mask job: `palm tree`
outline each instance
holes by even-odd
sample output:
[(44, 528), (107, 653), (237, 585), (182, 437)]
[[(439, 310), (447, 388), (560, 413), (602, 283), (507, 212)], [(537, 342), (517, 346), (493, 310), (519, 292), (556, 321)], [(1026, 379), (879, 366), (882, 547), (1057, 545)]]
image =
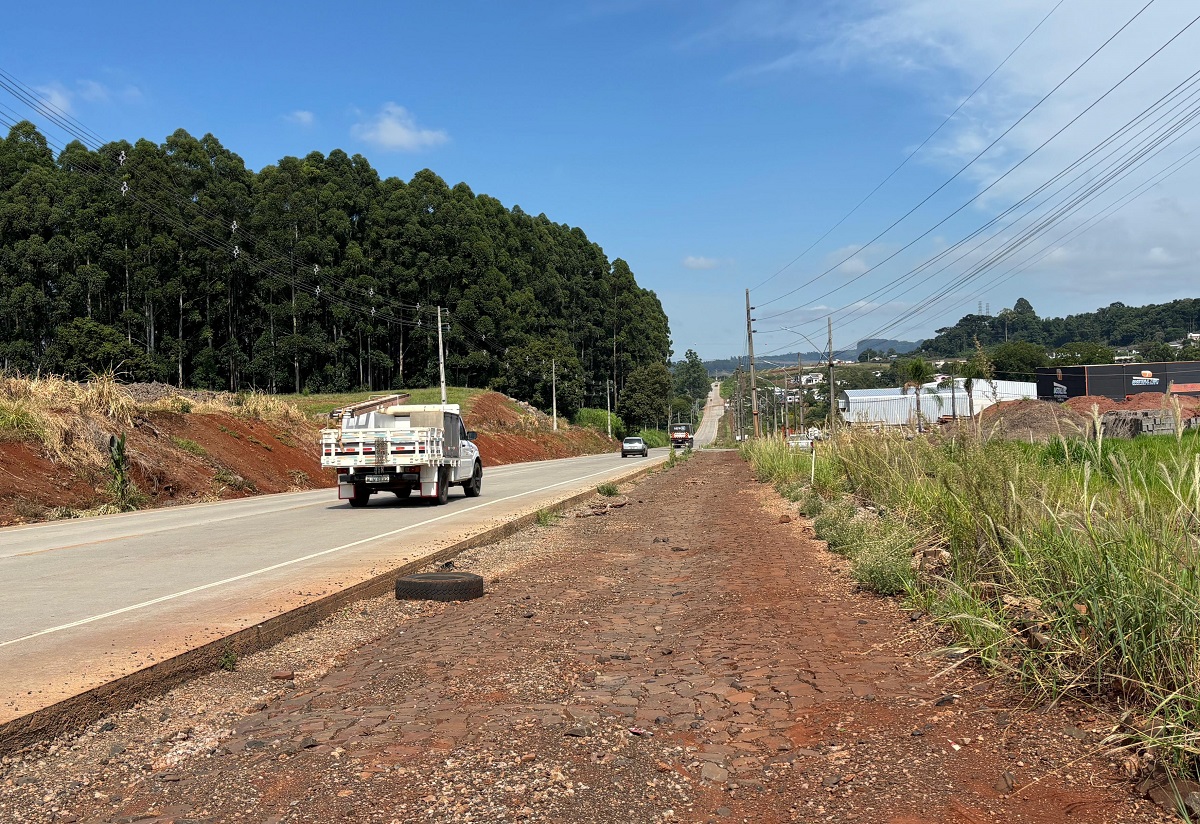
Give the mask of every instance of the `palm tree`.
[(918, 433), (923, 432), (920, 393), (923, 385), (931, 380), (936, 375), (931, 364), (922, 358), (915, 358), (907, 363), (905, 369), (905, 375), (913, 386), (916, 394), (917, 412), (917, 423)]
[(960, 372), (960, 376), (964, 378), (964, 387), (968, 396), (968, 405), (970, 418), (974, 419), (973, 394), (975, 382), (981, 380), (985, 380), (986, 376), (983, 370), (973, 357), (962, 365)]

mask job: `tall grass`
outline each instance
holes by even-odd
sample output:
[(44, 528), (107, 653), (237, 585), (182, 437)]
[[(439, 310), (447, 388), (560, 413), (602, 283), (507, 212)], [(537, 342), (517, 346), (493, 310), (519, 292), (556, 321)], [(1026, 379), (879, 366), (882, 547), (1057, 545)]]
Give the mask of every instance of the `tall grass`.
[(807, 458), (790, 454), (782, 444), (758, 441), (742, 448), (761, 480), (772, 482), (814, 516), (817, 533), (850, 558), (854, 576), (877, 591), (907, 592), (944, 621), (986, 664), (1016, 673), (1038, 695), (1055, 696), (1070, 692), (1116, 698), (1149, 717), (1155, 738), (1182, 762), (1200, 754), (1200, 432), (1173, 437), (1060, 441), (1039, 445), (992, 440), (982, 443), (964, 434), (940, 441), (873, 435), (850, 435), (817, 455), (817, 484), (806, 482)]

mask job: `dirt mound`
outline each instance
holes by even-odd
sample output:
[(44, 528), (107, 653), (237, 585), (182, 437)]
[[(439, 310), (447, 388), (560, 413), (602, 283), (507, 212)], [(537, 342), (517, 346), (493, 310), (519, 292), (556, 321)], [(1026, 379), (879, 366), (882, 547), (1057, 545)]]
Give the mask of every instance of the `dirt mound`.
[(589, 427), (573, 426), (560, 416), (557, 431), (553, 429), (553, 418), (528, 404), (496, 392), (485, 392), (473, 398), (463, 418), (467, 427), (478, 432), (477, 444), (485, 467), (515, 463), (603, 453), (618, 450), (617, 442)]
[(1172, 404), (1177, 401), (1183, 416), (1187, 418), (1200, 416), (1200, 398), (1187, 395), (1167, 395), (1157, 392), (1147, 392), (1129, 396), (1125, 401), (1119, 401), (1103, 396), (1081, 396), (1069, 399), (1063, 404), (1076, 412), (1091, 417), (1092, 407), (1096, 406), (1100, 414), (1112, 411), (1151, 411), (1163, 409), (1173, 410)]
[(1030, 400), (1020, 400), (998, 403), (985, 409), (980, 415), (980, 423), (985, 437), (990, 437), (1046, 442), (1060, 436), (1073, 437), (1085, 437), (1090, 423), (1090, 418), (1067, 406), (1046, 401)]
[[(498, 392), (489, 391), (477, 395), (470, 401), (469, 408), (464, 416), (466, 424), (471, 428), (479, 430), (500, 428), (505, 429), (530, 429), (551, 428), (553, 418), (529, 404), (509, 397)], [(558, 426), (562, 427), (567, 422), (560, 417)]]
[(1196, 415), (1200, 405), (1200, 398), (1184, 395), (1167, 395), (1155, 392), (1147, 392), (1129, 396), (1124, 403), (1119, 404), (1117, 408), (1122, 410), (1137, 411), (1148, 411), (1164, 409), (1169, 410), (1173, 409), (1173, 402), (1178, 401), (1181, 410), (1187, 418)]
[(1104, 396), (1096, 396), (1084, 395), (1065, 400), (1064, 405), (1076, 412), (1086, 416), (1090, 416), (1095, 406), (1100, 414), (1122, 408), (1120, 402)]

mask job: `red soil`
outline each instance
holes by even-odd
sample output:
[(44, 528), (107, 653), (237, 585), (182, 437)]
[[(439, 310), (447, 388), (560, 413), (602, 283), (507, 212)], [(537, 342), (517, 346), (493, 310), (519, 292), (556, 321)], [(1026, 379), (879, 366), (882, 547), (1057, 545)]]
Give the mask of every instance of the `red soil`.
[[(140, 415), (126, 431), (126, 450), (134, 483), (147, 499), (142, 506), (154, 507), (334, 485), (334, 472), (321, 468), (316, 443), (321, 422), (281, 425), (225, 413), (197, 413), (153, 412)], [(111, 500), (104, 487), (109, 478), (104, 471), (75, 468), (51, 461), (35, 442), (0, 442), (0, 526), (72, 515), (71, 511), (94, 509)], [(485, 466), (616, 451), (616, 442), (591, 429), (571, 426), (560, 418), (558, 431), (553, 431), (549, 416), (491, 391), (475, 397), (465, 418), (468, 428), (476, 430)]]
[(1101, 414), (1110, 411), (1143, 411), (1170, 408), (1170, 404), (1177, 400), (1185, 417), (1200, 415), (1200, 399), (1194, 396), (1173, 394), (1168, 396), (1158, 392), (1147, 392), (1128, 396), (1124, 402), (1101, 396), (1082, 396), (1069, 399), (1064, 404), (1073, 410), (1085, 415), (1091, 415), (1093, 405), (1097, 406)]

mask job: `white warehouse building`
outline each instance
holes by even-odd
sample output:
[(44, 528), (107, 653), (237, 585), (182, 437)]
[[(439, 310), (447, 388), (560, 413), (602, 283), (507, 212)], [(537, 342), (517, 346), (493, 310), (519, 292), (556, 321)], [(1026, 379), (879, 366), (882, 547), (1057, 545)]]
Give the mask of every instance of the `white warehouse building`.
[[(838, 407), (843, 420), (852, 425), (885, 426), (915, 426), (918, 406), (914, 391), (900, 388), (845, 390), (838, 394)], [(972, 404), (964, 385), (965, 379), (955, 379), (955, 387), (938, 387), (936, 383), (924, 384), (920, 390), (920, 411), (925, 420), (932, 421), (942, 417), (968, 418)], [(1036, 383), (1019, 381), (977, 381), (973, 385), (973, 406), (975, 414), (997, 402), (1037, 398)]]

